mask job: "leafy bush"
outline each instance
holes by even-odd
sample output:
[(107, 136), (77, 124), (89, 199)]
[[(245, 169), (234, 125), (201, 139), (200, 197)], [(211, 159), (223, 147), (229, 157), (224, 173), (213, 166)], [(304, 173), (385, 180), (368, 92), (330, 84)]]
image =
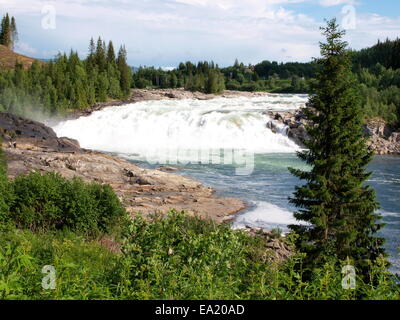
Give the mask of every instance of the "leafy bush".
[[(4, 220), (7, 215), (8, 215), (10, 208), (10, 203), (12, 202), (13, 196), (11, 186), (7, 178), (6, 162), (4, 158), (2, 149), (0, 148), (0, 221)], [(0, 146), (2, 142), (0, 137)], [(0, 224), (0, 228), (2, 227)]]
[[(302, 268), (303, 254), (296, 254), (283, 263), (272, 259), (273, 252), (267, 248), (262, 238), (218, 224), (172, 211), (166, 217), (154, 216), (149, 222), (138, 216), (130, 223), (130, 230), (122, 245), (122, 252), (111, 252), (94, 241), (90, 241), (68, 230), (51, 231), (46, 233), (15, 229), (0, 232), (0, 298), (5, 299), (361, 299), (400, 299), (400, 288), (385, 267), (384, 260), (370, 266), (370, 280), (367, 284), (357, 277), (356, 290), (343, 290), (342, 285), (341, 263), (333, 259), (314, 271), (309, 281), (304, 281)], [(56, 288), (52, 290), (42, 289), (42, 268), (46, 265), (54, 265), (56, 273)]]
[(333, 258), (321, 268), (313, 271), (310, 281), (304, 281), (304, 272), (301, 267), (304, 259), (304, 254), (296, 254), (283, 263), (273, 259), (274, 252), (266, 247), (265, 240), (259, 236), (252, 236), (242, 231), (232, 230), (228, 225), (220, 225), (173, 211), (166, 216), (154, 216), (151, 221), (146, 221), (137, 215), (130, 227), (130, 234), (126, 240), (119, 276), (120, 289), (117, 294), (124, 297), (138, 299), (353, 299), (400, 298), (400, 288), (386, 269), (384, 263), (378, 263), (370, 266), (370, 283), (365, 283), (362, 278), (357, 278), (357, 290), (343, 290), (342, 285), (342, 267), (345, 262), (339, 262)]
[[(0, 233), (0, 299), (107, 299), (112, 298), (111, 291), (113, 287), (114, 270), (119, 257), (96, 243), (89, 242), (73, 233), (69, 232), (32, 233), (28, 230), (23, 231), (15, 229), (7, 232)], [(56, 286), (54, 290), (42, 288), (42, 278), (47, 275), (41, 272), (45, 265), (55, 266)]]
[(93, 234), (101, 232), (111, 232), (113, 228), (121, 224), (126, 214), (124, 209), (110, 186), (84, 182), (80, 179), (76, 178), (69, 180), (65, 179), (60, 175), (56, 173), (49, 173), (42, 175), (36, 171), (26, 176), (19, 176), (12, 183), (15, 199), (10, 207), (9, 219), (15, 222), (16, 225), (21, 228), (28, 228), (32, 230), (40, 230), (61, 229), (66, 227), (72, 230)]

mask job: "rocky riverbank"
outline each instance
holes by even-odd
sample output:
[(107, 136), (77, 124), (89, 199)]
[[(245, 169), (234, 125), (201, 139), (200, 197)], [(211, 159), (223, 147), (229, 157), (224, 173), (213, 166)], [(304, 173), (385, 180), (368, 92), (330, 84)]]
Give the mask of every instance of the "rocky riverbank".
[(5, 153), (8, 164), (8, 174), (10, 178), (36, 170), (43, 172), (56, 171), (66, 178), (79, 177), (87, 181), (92, 181), (103, 184), (109, 184), (117, 194), (129, 213), (134, 214), (140, 212), (146, 215), (157, 211), (163, 213), (171, 209), (184, 210), (191, 214), (196, 214), (202, 217), (211, 218), (219, 222), (226, 221), (232, 219), (232, 215), (245, 208), (246, 204), (239, 199), (215, 197), (213, 188), (206, 187), (197, 181), (167, 172), (175, 169), (167, 167), (162, 167), (157, 170), (143, 169), (124, 160), (104, 154), (80, 148), (78, 141), (66, 138), (59, 138), (52, 129), (38, 122), (6, 113), (0, 113), (0, 135), (3, 139), (2, 147)]
[[(364, 125), (364, 135), (368, 138), (367, 145), (376, 155), (400, 155), (400, 132), (396, 132), (381, 119), (373, 119)], [(312, 124), (306, 117), (302, 110), (293, 110), (295, 111), (281, 112), (266, 112), (267, 115), (271, 120), (267, 122), (266, 126), (272, 130), (278, 131), (276, 125), (279, 123), (287, 125), (287, 135), (300, 146), (303, 146), (302, 141), (309, 139), (309, 136), (305, 127)]]

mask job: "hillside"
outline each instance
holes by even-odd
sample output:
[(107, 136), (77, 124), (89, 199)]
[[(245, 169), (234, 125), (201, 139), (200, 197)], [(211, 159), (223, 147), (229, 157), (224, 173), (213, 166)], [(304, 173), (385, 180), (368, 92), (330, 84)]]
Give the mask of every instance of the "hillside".
[(25, 56), (14, 52), (6, 47), (2, 45), (0, 45), (0, 70), (6, 70), (13, 69), (15, 66), (16, 61), (23, 64), (24, 69), (28, 69), (36, 59)]

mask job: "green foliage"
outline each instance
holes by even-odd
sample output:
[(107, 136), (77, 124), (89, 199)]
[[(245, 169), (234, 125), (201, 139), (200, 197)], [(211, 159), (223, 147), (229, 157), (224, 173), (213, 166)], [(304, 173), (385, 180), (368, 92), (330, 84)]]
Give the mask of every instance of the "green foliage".
[(0, 44), (5, 46), (10, 49), (13, 49), (16, 41), (17, 41), (18, 37), (16, 22), (14, 17), (9, 17), (8, 13), (6, 13), (6, 15), (2, 17), (0, 28)]
[(67, 228), (79, 232), (96, 235), (97, 234), (110, 232), (124, 221), (125, 212), (117, 197), (108, 185), (88, 184), (77, 178), (71, 180), (67, 180), (55, 173), (50, 173), (43, 175), (37, 172), (33, 172), (26, 176), (19, 176), (12, 182), (14, 197), (15, 198), (11, 205), (7, 219), (13, 221), (18, 228), (27, 228), (34, 231), (39, 230), (50, 230)]
[(374, 261), (385, 252), (382, 246), (384, 240), (374, 235), (383, 225), (378, 223), (380, 216), (374, 212), (379, 206), (375, 198), (375, 192), (369, 186), (364, 184), (370, 175), (364, 169), (373, 156), (367, 148), (362, 134), (362, 116), (360, 100), (357, 94), (357, 86), (350, 69), (351, 66), (346, 42), (342, 41), (343, 31), (338, 30), (335, 18), (323, 30), (327, 42), (321, 44), (321, 59), (317, 60), (321, 70), (317, 73), (317, 82), (306, 112), (308, 117), (316, 126), (307, 127), (311, 140), (304, 142), (308, 150), (297, 155), (311, 167), (310, 171), (291, 169), (292, 174), (307, 182), (303, 185), (298, 186), (290, 202), (300, 209), (294, 216), (299, 220), (306, 221), (308, 225), (294, 225), (290, 227), (300, 235), (297, 244), (299, 250), (307, 254), (306, 258), (307, 266), (311, 268), (324, 264), (329, 257), (336, 257), (342, 261), (350, 257), (358, 268), (365, 272), (367, 261)]
[[(1, 144), (2, 142), (0, 137), (0, 221), (4, 221), (4, 220), (8, 214), (10, 209), (10, 204), (13, 200), (13, 195), (12, 188), (7, 178), (7, 166), (6, 162), (4, 158), (3, 152), (1, 148)], [(1, 230), (3, 226), (1, 224), (0, 226), (0, 230)]]
[(359, 70), (357, 74), (360, 85), (360, 90), (362, 101), (364, 118), (369, 119), (369, 118), (378, 117), (382, 118), (395, 128), (400, 124), (400, 69), (395, 70), (391, 69), (387, 69), (380, 64), (376, 64), (373, 68), (369, 69), (363, 68)]
[(71, 51), (69, 55), (60, 54), (53, 60), (45, 64), (35, 61), (29, 70), (23, 70), (22, 65), (16, 65), (14, 70), (8, 71), (0, 71), (0, 105), (2, 110), (35, 118), (45, 115), (64, 114), (70, 110), (83, 109), (88, 107), (99, 101), (105, 101), (109, 99), (121, 99), (129, 96), (131, 84), (131, 71), (126, 62), (126, 51), (122, 46), (116, 59), (112, 42), (109, 43), (108, 50), (103, 40), (99, 37), (96, 47), (92, 38), (87, 59), (81, 60), (76, 52)]
[(369, 68), (374, 65), (378, 63), (388, 69), (400, 69), (400, 63), (399, 59), (400, 53), (400, 39), (396, 38), (393, 42), (387, 39), (383, 42), (378, 40), (377, 44), (369, 48), (363, 49), (359, 51), (352, 51), (352, 57), (353, 65), (357, 68)]
[[(59, 232), (33, 233), (27, 230), (24, 231), (13, 229), (9, 231), (0, 233), (0, 299), (108, 299), (113, 297), (111, 293), (114, 282), (114, 272), (119, 256), (101, 247), (97, 242), (90, 242), (72, 232)], [(55, 267), (56, 273), (56, 288), (52, 290), (46, 290), (42, 288), (42, 279), (46, 274), (42, 274), (42, 268), (46, 265), (51, 265)]]
[[(112, 252), (100, 246), (97, 241), (89, 241), (69, 231), (38, 233), (14, 229), (0, 232), (0, 297), (4, 299), (269, 299), (400, 299), (400, 288), (393, 276), (386, 270), (384, 261), (369, 266), (369, 281), (358, 277), (355, 290), (342, 289), (341, 263), (331, 259), (313, 272), (309, 281), (304, 281), (302, 266), (304, 255), (296, 254), (283, 263), (272, 259), (273, 252), (266, 248), (263, 239), (228, 227), (172, 211), (166, 217), (156, 216), (147, 221), (138, 216), (132, 221), (121, 250)], [(56, 288), (52, 290), (42, 289), (41, 282), (44, 275), (41, 271), (44, 265), (54, 265), (56, 273)]]

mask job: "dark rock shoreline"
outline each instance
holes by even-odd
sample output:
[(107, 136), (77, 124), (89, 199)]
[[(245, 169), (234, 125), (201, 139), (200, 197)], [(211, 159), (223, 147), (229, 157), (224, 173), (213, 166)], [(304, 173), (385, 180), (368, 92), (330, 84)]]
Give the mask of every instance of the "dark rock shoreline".
[[(400, 155), (400, 132), (396, 132), (381, 119), (373, 119), (364, 125), (364, 136), (368, 138), (367, 142), (368, 148), (378, 155)], [(300, 110), (281, 112), (267, 112), (266, 114), (271, 120), (267, 122), (266, 126), (272, 130), (277, 132), (277, 123), (284, 124), (287, 126), (287, 135), (302, 148), (304, 145), (302, 141), (310, 139), (305, 126), (313, 124), (307, 119), (304, 113), (300, 108)]]

